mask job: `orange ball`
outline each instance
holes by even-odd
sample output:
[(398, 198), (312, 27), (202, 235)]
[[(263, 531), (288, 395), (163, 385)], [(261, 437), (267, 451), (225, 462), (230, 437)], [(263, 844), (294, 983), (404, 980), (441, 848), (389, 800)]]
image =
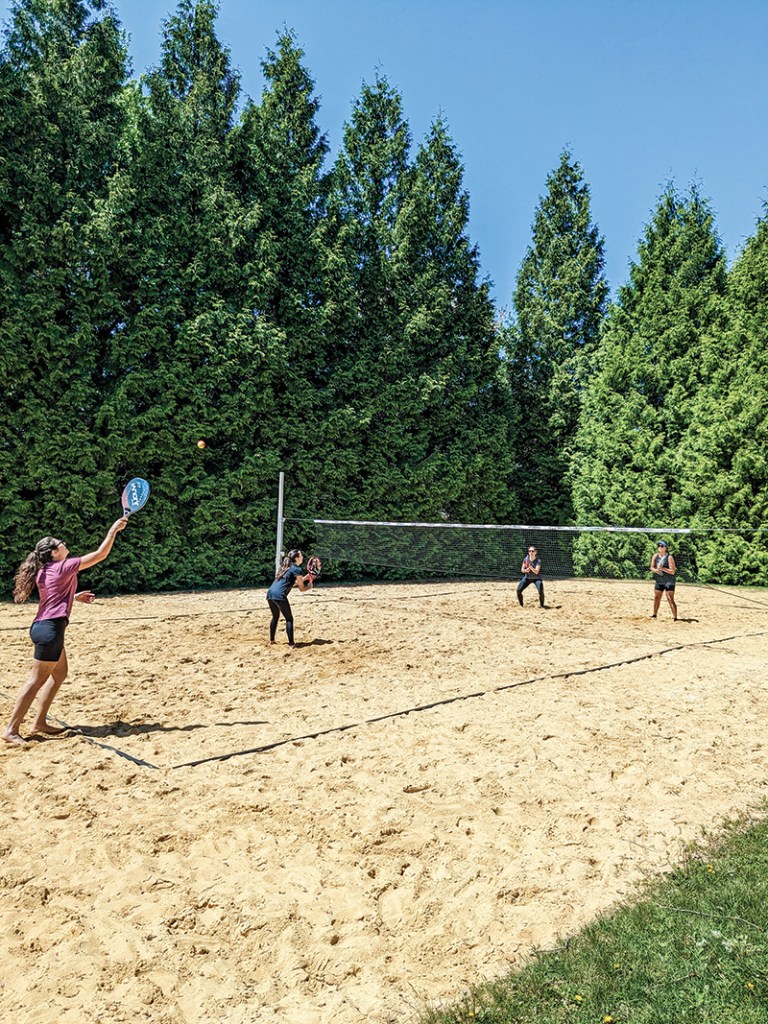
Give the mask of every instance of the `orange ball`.
[(197, 447), (200, 449), (205, 449), (206, 447), (206, 442), (202, 439), (197, 442)]

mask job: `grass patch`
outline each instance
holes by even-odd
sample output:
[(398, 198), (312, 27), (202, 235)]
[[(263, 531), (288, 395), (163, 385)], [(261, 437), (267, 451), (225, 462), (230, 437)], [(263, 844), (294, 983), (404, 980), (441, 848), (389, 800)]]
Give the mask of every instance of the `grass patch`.
[(636, 902), (613, 909), (554, 950), (535, 954), (528, 965), (500, 980), (478, 987), (453, 1007), (428, 1011), (423, 1024), (766, 1024), (768, 1020), (768, 819), (729, 822), (717, 838), (708, 837), (686, 849), (680, 866), (643, 886)]

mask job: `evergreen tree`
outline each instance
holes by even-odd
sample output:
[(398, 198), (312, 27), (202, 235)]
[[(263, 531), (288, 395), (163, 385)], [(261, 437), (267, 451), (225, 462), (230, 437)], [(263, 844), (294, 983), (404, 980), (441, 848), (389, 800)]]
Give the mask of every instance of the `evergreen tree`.
[(400, 361), (391, 401), (398, 414), (392, 421), (393, 430), (407, 433), (399, 469), (408, 495), (419, 500), (414, 512), (434, 518), (480, 522), (511, 517), (516, 509), (510, 482), (512, 447), (500, 373), (499, 347), (494, 328), (494, 310), (487, 281), (480, 281), (478, 250), (468, 238), (469, 196), (463, 186), (463, 168), (444, 122), (438, 119), (432, 126), (425, 144), (417, 152), (408, 188), (395, 225), (392, 262), (394, 291), (399, 315)]
[(507, 470), (511, 448), (488, 283), (479, 280), (478, 254), (467, 235), (468, 196), (462, 185), (463, 170), (444, 123), (438, 119), (410, 164), (410, 134), (402, 113), (400, 97), (385, 80), (377, 79), (373, 87), (365, 86), (345, 132), (344, 146), (335, 166), (326, 228), (325, 319), (327, 336), (335, 341), (322, 435), (331, 452), (323, 474), (334, 479), (330, 502), (340, 514), (390, 518), (471, 519), (506, 518), (514, 506)]
[(257, 294), (260, 310), (285, 331), (290, 352), (286, 360), (289, 365), (316, 358), (314, 315), (319, 303), (322, 276), (317, 228), (324, 212), (325, 181), (322, 168), (329, 147), (316, 122), (320, 102), (314, 95), (314, 82), (302, 63), (303, 53), (291, 33), (281, 34), (276, 50), (269, 50), (262, 67), (267, 84), (259, 104), (248, 102), (233, 144), (241, 193), (252, 208), (250, 287)]
[(691, 525), (714, 531), (697, 538), (700, 578), (727, 583), (768, 584), (768, 546), (765, 539), (768, 520), (768, 358), (765, 341), (768, 331), (768, 220), (764, 216), (729, 275), (726, 302), (727, 329), (713, 332), (703, 339), (702, 360), (704, 380), (695, 397), (691, 424), (680, 448), (678, 464), (685, 505), (691, 509)]
[(692, 419), (694, 397), (702, 381), (702, 339), (720, 328), (726, 275), (724, 252), (714, 229), (712, 212), (695, 188), (685, 200), (670, 186), (666, 189), (639, 248), (639, 261), (631, 267), (630, 282), (620, 290), (617, 303), (609, 310), (592, 374), (585, 387), (575, 470), (574, 504), (579, 523), (630, 526), (688, 526), (692, 509), (682, 490), (678, 452)]
[(507, 336), (510, 391), (516, 404), (518, 458), (517, 489), (527, 521), (562, 524), (573, 521), (570, 469), (579, 419), (581, 396), (605, 311), (608, 290), (604, 272), (603, 240), (590, 217), (590, 193), (579, 165), (566, 150), (547, 180), (547, 191), (537, 207), (533, 225), (533, 240), (519, 271), (514, 298), (516, 321)]
[(110, 494), (109, 456), (95, 429), (106, 351), (113, 315), (95, 224), (95, 211), (113, 173), (122, 120), (120, 95), (126, 74), (126, 55), (119, 25), (106, 3), (82, 0), (16, 0), (0, 57), (0, 384), (4, 432), (0, 470), (0, 573), (6, 577), (45, 531), (62, 533), (72, 546), (90, 543), (104, 531), (104, 501)]
[(392, 259), (395, 243), (395, 227), (409, 184), (410, 131), (402, 113), (401, 97), (384, 78), (377, 78), (373, 86), (365, 84), (344, 131), (343, 146), (334, 166), (323, 238), (325, 297), (323, 312), (324, 333), (331, 343), (330, 381), (324, 397), (326, 414), (322, 428), (322, 446), (328, 453), (322, 472), (329, 484), (326, 500), (328, 507), (343, 515), (397, 515), (409, 506), (398, 466), (408, 442), (398, 425), (399, 417), (409, 415), (400, 400), (393, 404), (393, 390), (402, 375), (399, 315), (393, 282)]
[[(231, 143), (239, 94), (239, 79), (215, 33), (216, 8), (209, 0), (183, 0), (164, 27), (161, 63), (144, 78), (145, 95), (137, 91), (127, 94), (130, 127), (125, 136), (124, 168), (114, 182), (103, 218), (103, 236), (124, 310), (112, 341), (109, 384), (100, 421), (110, 441), (120, 476), (144, 475), (153, 485), (153, 515), (140, 519), (145, 552), (140, 563), (129, 565), (137, 583), (169, 586), (252, 581), (254, 553), (263, 553), (262, 572), (268, 563), (277, 463), (271, 441), (276, 337), (253, 300), (251, 285), (242, 267), (247, 258), (250, 224), (237, 179)], [(208, 442), (204, 452), (196, 447), (198, 437)]]
[(293, 498), (300, 497), (301, 507), (312, 513), (317, 510), (322, 479), (315, 469), (327, 461), (321, 442), (321, 431), (326, 409), (321, 392), (328, 380), (330, 358), (323, 322), (324, 281), (321, 234), (327, 188), (323, 167), (329, 145), (315, 122), (320, 105), (314, 93), (314, 82), (302, 63), (303, 53), (292, 34), (283, 33), (262, 64), (267, 83), (259, 104), (249, 103), (234, 134), (233, 150), (238, 184), (249, 224), (242, 262), (252, 303), (279, 338), (278, 368), (273, 385), (274, 400), (285, 412), (272, 439), (274, 450), (293, 485)]

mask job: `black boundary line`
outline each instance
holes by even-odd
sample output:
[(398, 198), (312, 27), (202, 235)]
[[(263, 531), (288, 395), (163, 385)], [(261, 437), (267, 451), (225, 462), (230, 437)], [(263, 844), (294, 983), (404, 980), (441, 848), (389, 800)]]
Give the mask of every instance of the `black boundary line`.
[[(115, 618), (105, 618), (99, 619), (97, 624), (148, 620), (159, 621), (171, 621), (179, 619), (219, 615), (261, 613), (261, 608), (253, 607), (249, 608), (216, 609), (191, 612), (170, 613), (166, 615), (131, 616)], [(410, 595), (397, 598), (398, 601), (413, 600), (421, 600), (446, 596), (453, 596), (461, 591), (449, 591), (445, 592)], [(331, 603), (344, 600), (344, 597), (319, 597), (315, 596), (312, 603)], [(29, 630), (29, 625), (0, 627), (0, 632)], [(381, 600), (380, 596), (374, 597), (362, 597), (348, 598), (352, 602)], [(69, 624), (68, 629), (94, 624), (80, 620)]]
[(766, 630), (755, 633), (741, 634), (711, 640), (680, 644), (664, 649), (617, 662), (589, 668), (550, 675), (539, 676), (500, 686), (493, 689), (458, 695), (404, 710), (389, 713), (359, 722), (325, 729), (313, 733), (291, 737), (253, 748), (200, 759), (171, 766), (171, 770), (188, 767), (196, 767), (206, 763), (219, 762), (250, 754), (266, 752), (283, 746), (342, 732), (391, 719), (493, 694), (547, 680), (567, 679), (571, 677), (585, 675), (635, 663), (665, 654), (691, 647), (706, 646), (727, 642), (731, 640), (765, 635)]
[[(159, 770), (159, 766), (143, 760), (132, 755), (127, 752), (108, 744), (99, 742), (78, 729), (69, 725), (64, 721), (49, 715), (49, 717), (60, 726), (68, 730), (73, 735), (79, 736), (92, 745), (111, 752), (139, 766)], [(3, 697), (10, 700), (9, 694), (2, 693)]]
[[(138, 621), (171, 621), (179, 619), (207, 616), (238, 614), (247, 615), (259, 612), (257, 607), (172, 613), (165, 615), (149, 615), (99, 619), (97, 623), (112, 623)], [(709, 590), (768, 608), (768, 602), (740, 593), (737, 586), (727, 589), (704, 583), (690, 582), (681, 585)], [(567, 582), (630, 583), (647, 583), (647, 580), (628, 580), (567, 577), (547, 581), (560, 583)], [(416, 595), (400, 596), (393, 601), (421, 600), (455, 595), (461, 591), (441, 591), (436, 593), (422, 592)], [(386, 595), (379, 594), (369, 597), (351, 597), (346, 599), (354, 603), (386, 600)], [(335, 597), (325, 596), (320, 597), (314, 594), (313, 603), (332, 603), (346, 600), (343, 595)], [(0, 627), (0, 632), (7, 632), (29, 630), (28, 625)], [(487, 578), (481, 577), (474, 577), (462, 582), (485, 582)], [(85, 621), (70, 622), (70, 628), (86, 625)], [(513, 584), (517, 578), (511, 578), (504, 581)], [(395, 585), (419, 585), (406, 582)], [(381, 584), (362, 584), (376, 586)]]
[[(610, 664), (550, 675), (539, 676), (487, 690), (459, 695), (400, 711), (392, 712), (359, 722), (333, 727), (297, 737), (291, 737), (265, 745), (170, 766), (170, 771), (186, 767), (196, 767), (206, 763), (219, 762), (250, 754), (266, 752), (283, 746), (342, 732), (372, 724), (425, 711), (463, 701), (478, 698), (547, 680), (565, 679), (635, 663), (668, 653), (687, 648), (722, 643), (731, 640), (764, 635), (765, 630), (757, 633), (742, 634), (711, 640), (678, 645)], [(137, 766), (160, 771), (160, 766), (136, 757), (121, 749), (105, 743), (101, 743), (60, 719), (52, 718), (55, 722), (98, 748), (114, 753)], [(10, 699), (9, 695), (3, 694), (3, 698)]]
[[(99, 622), (109, 622), (111, 623), (128, 621), (166, 619), (189, 616), (193, 615), (206, 614), (204, 613), (182, 613), (181, 615), (175, 616), (132, 616), (114, 619), (100, 619)], [(29, 631), (30, 625), (22, 625), (20, 626), (14, 626), (0, 627), (0, 632), (25, 630)], [(78, 627), (89, 623), (82, 620), (68, 623), (68, 628)]]
[(112, 752), (140, 767), (144, 767), (156, 770), (160, 770), (160, 766), (154, 764), (136, 757), (120, 749), (104, 743), (99, 742), (78, 729), (67, 726), (73, 734), (81, 737), (91, 744), (104, 750)]
[[(177, 611), (164, 615), (124, 615), (117, 618), (99, 618), (98, 623), (173, 622), (174, 618), (199, 618), (203, 615), (249, 615), (259, 610), (256, 606), (249, 608), (224, 608), (201, 611)], [(691, 582), (680, 585), (684, 587), (695, 587), (732, 597), (768, 608), (768, 602), (740, 593), (737, 585), (727, 589), (708, 583)], [(584, 577), (547, 578), (548, 583), (648, 583), (648, 580), (617, 580), (612, 578)], [(455, 590), (443, 590), (432, 594), (426, 592), (392, 599), (398, 601), (422, 601), (436, 597), (451, 597), (462, 592)], [(328, 604), (345, 600), (343, 595), (336, 597), (318, 596), (315, 591), (312, 601), (318, 604)], [(355, 603), (363, 601), (382, 601), (381, 593), (371, 597), (351, 597), (346, 599)], [(459, 583), (483, 583), (488, 580), (498, 580), (498, 577), (469, 577)], [(0, 633), (11, 633), (30, 629), (26, 626), (0, 626)], [(417, 586), (425, 581), (394, 583), (386, 579), (383, 586)], [(381, 586), (383, 581), (377, 581), (372, 584), (362, 583), (358, 586)], [(70, 628), (89, 625), (82, 621), (70, 624)], [(514, 584), (518, 578), (511, 578), (500, 582)], [(201, 590), (196, 596), (214, 592)]]
[[(706, 583), (695, 582), (693, 585), (700, 588), (710, 590), (717, 593), (721, 593), (730, 596), (732, 591)], [(741, 593), (732, 594), (742, 600), (757, 604), (763, 607), (768, 607), (768, 602), (753, 598)]]

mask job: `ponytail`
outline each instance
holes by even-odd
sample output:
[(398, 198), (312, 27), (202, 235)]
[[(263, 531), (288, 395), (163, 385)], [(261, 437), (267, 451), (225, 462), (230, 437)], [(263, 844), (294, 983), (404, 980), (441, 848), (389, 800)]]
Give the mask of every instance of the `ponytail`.
[(282, 559), (280, 566), (274, 580), (280, 580), (294, 563), (296, 557), (302, 554), (301, 549), (291, 549)]
[(41, 539), (33, 550), (20, 565), (14, 578), (14, 602), (19, 604), (23, 603), (28, 599), (34, 588), (35, 578), (40, 568), (52, 561), (52, 554), (58, 545), (55, 538), (49, 536)]

